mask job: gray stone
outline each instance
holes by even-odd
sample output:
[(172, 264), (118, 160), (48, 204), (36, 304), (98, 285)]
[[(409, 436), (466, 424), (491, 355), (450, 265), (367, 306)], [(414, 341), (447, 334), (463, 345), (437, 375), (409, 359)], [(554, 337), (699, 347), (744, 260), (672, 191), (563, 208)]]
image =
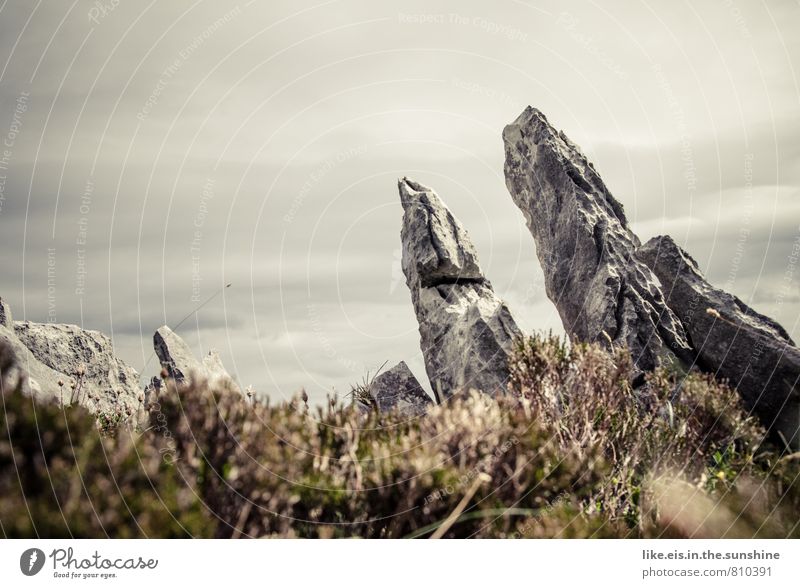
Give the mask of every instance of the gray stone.
[(662, 283), (668, 305), (674, 310), (683, 324), (697, 355), (697, 363), (700, 368), (730, 382), (738, 391), (747, 409), (753, 411), (767, 428), (782, 435), (794, 449), (800, 449), (800, 351), (783, 328), (773, 320), (756, 312), (739, 299), (709, 284), (700, 271), (696, 262), (669, 237), (665, 236), (651, 239), (637, 251), (637, 256), (652, 269)]
[[(139, 408), (142, 391), (137, 371), (115, 356), (111, 341), (104, 333), (83, 329), (75, 325), (40, 323), (18, 321), (13, 323), (15, 337), (27, 349), (27, 353), (18, 348), (22, 365), (34, 383), (32, 391), (56, 396), (65, 403), (74, 401), (94, 412), (123, 412), (129, 415)], [(58, 379), (64, 383), (64, 387), (58, 386)]]
[(376, 404), (379, 411), (384, 412), (395, 410), (406, 417), (418, 416), (425, 413), (428, 408), (432, 405), (432, 401), (423, 389), (419, 382), (408, 367), (406, 363), (402, 361), (390, 369), (380, 374), (374, 378), (369, 387), (369, 392)]
[(109, 338), (100, 332), (83, 329), (75, 325), (13, 321), (11, 310), (5, 300), (0, 299), (0, 341), (14, 358), (14, 366), (3, 375), (3, 385), (18, 388), (24, 393), (41, 400), (53, 399), (64, 404), (77, 403), (93, 413), (119, 413), (128, 417), (139, 409), (143, 397), (137, 372), (114, 355), (113, 346)]
[(0, 326), (8, 328), (13, 328), (13, 319), (10, 307), (5, 300), (0, 297)]
[(41, 400), (52, 398), (60, 398), (63, 391), (69, 404), (69, 386), (64, 390), (58, 385), (59, 380), (67, 384), (66, 376), (57, 372), (40, 362), (14, 334), (12, 325), (12, 330), (0, 325), (0, 340), (7, 351), (14, 356), (14, 364), (3, 376), (3, 386), (12, 389), (20, 388), (23, 393)]
[(506, 305), (496, 296), (489, 281), (485, 278), (479, 266), (476, 252), (465, 230), (433, 190), (403, 177), (398, 184), (404, 215), (401, 236), (403, 247), (402, 264), (418, 321), (426, 370), (432, 386), (441, 401), (461, 391), (476, 389), (493, 396), (507, 390), (509, 356), (514, 340), (522, 334)]
[(153, 338), (154, 350), (161, 364), (162, 368), (166, 370), (168, 376), (180, 382), (188, 379), (192, 371), (200, 370), (200, 364), (185, 341), (165, 325), (156, 331)]
[(227, 385), (241, 393), (241, 390), (224, 367), (218, 353), (212, 349), (200, 362), (196, 359), (192, 351), (182, 338), (165, 325), (156, 331), (153, 339), (155, 352), (162, 366), (167, 372), (169, 376), (179, 382), (193, 382), (197, 380), (203, 380), (212, 385)]
[(529, 106), (516, 120), (504, 129), (506, 185), (514, 201), (521, 210), (536, 243), (537, 254), (543, 267), (547, 294), (556, 306), (570, 339), (630, 348), (635, 364), (643, 371), (677, 359), (685, 363), (691, 362), (692, 354), (683, 327), (665, 302), (658, 279), (646, 265), (636, 259), (635, 252), (640, 242), (630, 229), (622, 206), (611, 194), (590, 162), (566, 136), (552, 127), (542, 113)]

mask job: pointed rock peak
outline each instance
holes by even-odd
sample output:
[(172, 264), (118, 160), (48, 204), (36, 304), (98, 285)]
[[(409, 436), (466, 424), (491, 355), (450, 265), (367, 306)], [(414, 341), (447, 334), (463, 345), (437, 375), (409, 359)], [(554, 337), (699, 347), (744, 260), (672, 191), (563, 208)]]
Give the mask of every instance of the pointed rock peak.
[(669, 237), (655, 237), (638, 249), (635, 255), (646, 263), (658, 277), (663, 287), (667, 303), (678, 315), (697, 351), (697, 365), (704, 370), (732, 383), (742, 398), (746, 409), (758, 415), (765, 427), (796, 450), (800, 449), (800, 396), (796, 385), (800, 377), (800, 351), (782, 326), (751, 308), (738, 298), (710, 284), (703, 276), (694, 260)]
[(154, 336), (157, 336), (166, 341), (172, 340), (188, 347), (181, 337), (174, 332), (168, 325), (164, 325), (156, 331)]
[(431, 399), (425, 392), (418, 381), (405, 362), (401, 361), (397, 365), (375, 377), (370, 386), (369, 392), (375, 401), (380, 412), (386, 412), (392, 410), (397, 410), (402, 414), (408, 416), (417, 416), (423, 414), (432, 403)]
[(167, 370), (170, 377), (178, 381), (182, 381), (187, 378), (192, 370), (196, 370), (200, 367), (190, 348), (183, 339), (165, 324), (155, 332), (153, 340), (154, 344), (154, 350), (163, 368)]
[(592, 165), (564, 133), (557, 131), (538, 110), (529, 107), (511, 124), (504, 129), (506, 185), (515, 203), (519, 207), (536, 242), (537, 253), (544, 269), (547, 294), (557, 307), (566, 331), (573, 339), (627, 346), (640, 370), (648, 370), (662, 363), (672, 363), (675, 358), (691, 364), (692, 354), (684, 329), (671, 309), (666, 307), (659, 280), (645, 264), (634, 257), (640, 241), (628, 227), (622, 205), (613, 197)]
[(529, 105), (525, 109), (508, 127), (517, 127), (525, 125), (530, 125), (532, 120), (535, 120), (543, 124), (552, 129), (552, 128), (546, 116), (541, 111), (534, 107)]
[[(528, 106), (518, 118), (504, 129), (503, 138), (507, 146), (512, 145), (520, 149), (522, 155), (517, 162), (524, 165), (519, 173), (531, 173), (535, 171), (525, 167), (536, 168), (536, 173), (548, 177), (547, 181), (557, 183), (565, 182), (595, 197), (597, 204), (601, 206), (609, 213), (627, 230), (628, 224), (623, 205), (613, 197), (592, 164), (581, 151), (579, 147), (568, 138), (565, 133), (554, 128), (543, 113), (534, 107)], [(528, 188), (534, 192), (537, 186), (533, 185)], [(630, 232), (631, 239), (636, 240), (635, 236)]]
[(505, 392), (508, 375), (508, 361), (513, 342), (521, 333), (506, 305), (496, 296), (480, 268), (476, 251), (466, 231), (434, 191), (404, 177), (399, 183), (400, 196), (403, 204), (404, 214), (401, 236), (403, 247), (402, 265), (411, 294), (419, 326), (422, 350), (429, 379), (440, 398), (447, 398), (459, 392), (475, 389), (491, 395)]
[[(651, 239), (637, 250), (637, 256), (645, 261), (651, 268), (656, 264), (656, 260), (667, 262), (676, 266), (680, 265), (683, 271), (690, 271), (699, 277), (702, 277), (699, 266), (689, 253), (684, 250), (668, 235), (658, 236)], [(663, 286), (668, 287), (669, 283)]]
[[(684, 322), (688, 323), (687, 331), (692, 332), (692, 323), (704, 318), (708, 321), (713, 321), (717, 317), (713, 312), (709, 313), (710, 308), (723, 318), (733, 322), (740, 328), (749, 328), (773, 338), (776, 342), (785, 343), (795, 348), (795, 344), (786, 330), (776, 321), (754, 310), (737, 297), (711, 285), (706, 279), (695, 260), (669, 236), (658, 236), (651, 239), (637, 250), (635, 255), (651, 268), (661, 281), (670, 306), (678, 312), (680, 319), (683, 312), (686, 316), (693, 312), (703, 315)], [(693, 299), (680, 300), (680, 291), (682, 287), (692, 288)], [(698, 307), (698, 300), (705, 300), (706, 306)]]
[(209, 351), (201, 362), (196, 359), (191, 349), (181, 337), (165, 325), (158, 329), (154, 335), (154, 350), (163, 368), (167, 370), (169, 376), (179, 382), (190, 380), (197, 375), (204, 378), (212, 385), (220, 384), (242, 393), (239, 387), (225, 368), (218, 353), (214, 350)]
[(465, 281), (482, 282), (484, 278), (478, 262), (477, 253), (466, 231), (439, 197), (435, 191), (407, 178), (402, 178), (398, 183), (400, 196), (404, 211), (403, 225), (401, 233), (404, 248), (403, 257), (403, 267), (410, 287), (429, 287), (441, 284)]
[(205, 356), (202, 361), (203, 365), (208, 371), (212, 372), (221, 372), (225, 371), (225, 369), (220, 356), (216, 350), (212, 349)]
[(403, 202), (412, 199), (416, 194), (425, 192), (436, 193), (432, 189), (407, 177), (404, 177), (398, 180), (398, 185)]

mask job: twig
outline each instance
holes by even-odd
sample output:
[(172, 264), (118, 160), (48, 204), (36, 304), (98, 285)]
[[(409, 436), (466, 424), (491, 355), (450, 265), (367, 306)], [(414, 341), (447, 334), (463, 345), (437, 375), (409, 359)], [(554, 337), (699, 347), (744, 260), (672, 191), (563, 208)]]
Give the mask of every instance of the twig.
[(491, 480), (488, 474), (481, 472), (470, 487), (456, 507), (437, 530), (432, 534), (431, 539), (438, 539), (442, 538), (456, 521), (464, 510), (483, 482), (487, 482)]

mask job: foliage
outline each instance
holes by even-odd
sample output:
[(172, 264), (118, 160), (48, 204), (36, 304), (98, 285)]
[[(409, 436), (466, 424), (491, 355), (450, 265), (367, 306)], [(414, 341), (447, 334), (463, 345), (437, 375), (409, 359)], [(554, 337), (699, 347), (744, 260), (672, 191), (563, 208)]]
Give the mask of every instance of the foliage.
[(169, 380), (140, 413), (125, 423), (115, 415), (92, 416), (79, 407), (63, 407), (31, 398), (8, 386), (3, 390), (0, 429), (0, 528), (6, 537), (528, 537), (797, 536), (800, 499), (797, 477), (800, 460), (783, 457), (763, 439), (764, 431), (741, 411), (735, 392), (703, 376), (655, 372), (638, 390), (631, 387), (635, 371), (625, 351), (609, 353), (594, 345), (568, 345), (552, 336), (520, 340), (512, 362), (508, 396), (494, 399), (475, 393), (454, 398), (416, 419), (364, 410), (332, 399), (326, 406), (311, 408), (300, 398), (274, 405), (224, 387), (199, 384), (180, 386)]

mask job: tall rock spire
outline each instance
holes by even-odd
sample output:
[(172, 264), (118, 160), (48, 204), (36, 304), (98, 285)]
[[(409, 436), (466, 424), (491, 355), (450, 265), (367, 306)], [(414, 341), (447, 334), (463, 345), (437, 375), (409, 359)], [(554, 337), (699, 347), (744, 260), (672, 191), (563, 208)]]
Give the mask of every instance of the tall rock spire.
[(566, 136), (552, 127), (544, 114), (529, 106), (516, 120), (504, 129), (506, 185), (514, 201), (521, 210), (536, 242), (537, 253), (544, 270), (547, 294), (556, 306), (567, 332), (572, 339), (627, 346), (640, 370), (648, 370), (676, 358), (691, 363), (692, 355), (683, 326), (665, 302), (658, 279), (651, 270), (633, 255), (640, 242), (630, 229), (622, 206), (611, 194), (590, 162)]
[(433, 190), (404, 177), (398, 184), (404, 214), (401, 235), (403, 246), (402, 264), (418, 321), (426, 369), (434, 391), (442, 400), (462, 391), (476, 389), (491, 395), (507, 391), (508, 361), (514, 340), (521, 332), (506, 306), (495, 294), (490, 283), (484, 276), (479, 265), (476, 251), (465, 230)]

